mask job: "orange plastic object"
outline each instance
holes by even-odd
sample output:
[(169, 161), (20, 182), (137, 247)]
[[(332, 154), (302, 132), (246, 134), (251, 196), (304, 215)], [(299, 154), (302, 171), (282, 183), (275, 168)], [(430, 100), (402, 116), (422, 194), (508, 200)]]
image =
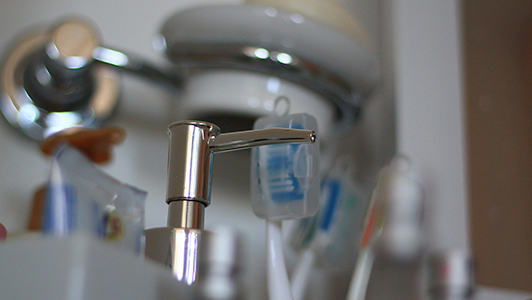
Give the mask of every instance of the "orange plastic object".
[(28, 224), (28, 231), (41, 231), (42, 218), (46, 196), (46, 186), (41, 186), (34, 194)]
[(7, 231), (5, 227), (1, 222), (0, 225), (0, 242), (6, 239), (7, 235)]
[(112, 146), (121, 143), (125, 137), (125, 132), (122, 128), (116, 127), (106, 127), (108, 128), (94, 129), (80, 129), (73, 132), (61, 132), (54, 135), (45, 140), (41, 145), (41, 151), (48, 155), (52, 155), (56, 146), (63, 143), (67, 143), (79, 150), (89, 157), (89, 159), (95, 163), (101, 164), (110, 161)]

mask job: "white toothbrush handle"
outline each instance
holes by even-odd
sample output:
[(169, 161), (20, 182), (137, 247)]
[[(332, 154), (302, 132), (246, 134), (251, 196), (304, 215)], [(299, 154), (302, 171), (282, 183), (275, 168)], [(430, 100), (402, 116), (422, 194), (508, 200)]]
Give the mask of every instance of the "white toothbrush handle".
[(276, 221), (266, 220), (267, 233), (266, 235), (267, 241), (268, 269), (267, 267), (268, 277), (269, 300), (292, 300), (293, 298), (291, 293), (290, 284), (284, 258), (282, 243), (281, 226), (281, 221)]
[(310, 275), (314, 266), (316, 256), (312, 248), (308, 248), (303, 254), (300, 260), (296, 266), (293, 273), (291, 280), (292, 286), (292, 294), (295, 300), (302, 300), (305, 294), (308, 284)]
[(356, 265), (351, 281), (349, 289), (346, 300), (364, 300), (366, 293), (372, 269), (374, 258), (371, 247), (365, 247), (360, 250), (358, 257)]

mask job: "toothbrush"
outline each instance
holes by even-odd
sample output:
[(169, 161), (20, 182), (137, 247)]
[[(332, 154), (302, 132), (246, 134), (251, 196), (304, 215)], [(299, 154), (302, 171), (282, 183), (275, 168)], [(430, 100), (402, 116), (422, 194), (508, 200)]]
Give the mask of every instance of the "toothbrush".
[[(293, 172), (294, 162), (289, 158), (294, 156), (300, 145), (276, 145), (274, 146), (269, 146), (262, 156), (261, 163), (263, 168), (259, 170), (260, 176), (265, 182), (263, 192), (275, 203), (281, 204), (300, 201), (304, 200), (305, 194), (298, 179)], [(282, 236), (282, 221), (269, 219), (266, 219), (266, 236), (267, 242), (268, 272), (268, 287), (270, 300), (290, 300), (294, 299), (291, 291), (290, 284), (284, 256)], [(293, 128), (301, 129), (300, 125), (295, 127), (291, 126)]]
[(377, 203), (373, 199), (366, 219), (366, 224), (361, 241), (361, 245), (354, 272), (352, 276), (346, 300), (364, 300), (366, 293), (371, 273), (374, 260), (374, 255), (372, 245), (380, 234), (382, 227), (377, 225)]
[(339, 196), (341, 188), (341, 184), (336, 180), (329, 180), (324, 184), (327, 195), (323, 197), (325, 201), (320, 217), (318, 229), (308, 248), (304, 250), (292, 274), (292, 284), (291, 289), (295, 300), (302, 300), (307, 289), (310, 274), (315, 265), (318, 248), (320, 247), (321, 242), (326, 234), (332, 221), (333, 215), (339, 200)]
[(308, 248), (303, 252), (301, 257), (293, 272), (291, 280), (291, 289), (294, 300), (301, 300), (304, 296), (308, 285), (309, 277), (314, 267), (316, 260), (316, 256), (315, 252), (313, 248)]
[(419, 168), (412, 168), (410, 161), (399, 155), (381, 172), (376, 186), (373, 192), (366, 218), (364, 231), (360, 243), (361, 249), (348, 291), (347, 300), (364, 300), (368, 285), (376, 252), (386, 255), (394, 260), (403, 262), (415, 259), (421, 248), (422, 224), (421, 225), (423, 202), (423, 186), (420, 182)]
[[(268, 263), (268, 287), (270, 300), (292, 300), (293, 298), (284, 257), (282, 235), (282, 220), (310, 217), (315, 214), (318, 208), (319, 183), (318, 172), (318, 143), (310, 145), (279, 145), (256, 148), (252, 150), (252, 176), (251, 185), (253, 208), (256, 215), (266, 220), (267, 255)], [(257, 120), (254, 129), (274, 128), (310, 129), (316, 131), (317, 124), (314, 118), (306, 114), (267, 117)]]
[(290, 300), (294, 299), (290, 288), (290, 283), (284, 257), (282, 238), (282, 222), (278, 221), (266, 220), (266, 229), (268, 265), (267, 267), (268, 281), (268, 288), (270, 300)]
[(360, 236), (363, 225), (363, 212), (366, 208), (365, 203), (359, 195), (359, 190), (351, 180), (351, 169), (345, 158), (341, 158), (330, 173), (324, 183), (321, 197), (323, 202), (318, 219), (318, 228), (309, 246), (302, 254), (292, 274), (292, 291), (295, 300), (300, 300), (304, 297), (312, 270), (319, 258), (321, 268), (331, 268), (337, 271), (347, 271), (351, 270), (349, 266), (355, 264), (355, 260), (348, 260), (359, 250), (352, 241)]
[[(265, 181), (263, 192), (275, 203), (281, 204), (304, 200), (305, 195), (299, 181), (293, 173), (294, 163), (289, 157), (293, 157), (298, 149), (299, 145), (277, 145), (273, 146), (269, 146), (260, 160), (262, 167), (259, 177)], [(291, 292), (290, 283), (284, 257), (282, 237), (282, 221), (266, 219), (267, 257), (268, 255), (268, 288), (270, 296), (270, 300), (290, 300), (294, 299)], [(301, 126), (291, 127), (296, 128)]]

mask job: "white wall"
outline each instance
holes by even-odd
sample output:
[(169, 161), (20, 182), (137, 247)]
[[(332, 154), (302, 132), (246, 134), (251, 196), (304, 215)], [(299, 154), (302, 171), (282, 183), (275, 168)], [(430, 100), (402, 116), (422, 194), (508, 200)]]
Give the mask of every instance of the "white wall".
[(465, 164), (465, 147), (461, 63), (460, 9), (458, 1), (422, 2), (398, 0), (389, 2), (392, 12), (392, 27), (393, 55), (395, 78), (394, 87), (396, 103), (397, 133), (398, 151), (411, 157), (426, 170), (427, 196), (430, 225), (430, 236), (429, 243), (433, 249), (469, 249), (468, 235)]

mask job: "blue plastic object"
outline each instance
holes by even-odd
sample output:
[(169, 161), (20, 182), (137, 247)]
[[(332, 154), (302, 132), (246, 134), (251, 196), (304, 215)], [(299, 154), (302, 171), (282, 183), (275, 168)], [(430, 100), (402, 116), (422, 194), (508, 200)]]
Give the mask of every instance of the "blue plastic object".
[[(313, 144), (297, 144), (262, 146), (252, 150), (251, 177), (252, 175), (251, 186), (253, 208), (256, 215), (263, 219), (276, 220), (294, 219), (308, 217), (314, 215), (317, 211), (319, 204), (319, 149), (318, 140)], [(306, 129), (317, 131), (317, 122), (313, 117), (307, 114), (296, 114), (292, 115), (267, 117), (256, 120), (254, 129), (277, 128)]]

